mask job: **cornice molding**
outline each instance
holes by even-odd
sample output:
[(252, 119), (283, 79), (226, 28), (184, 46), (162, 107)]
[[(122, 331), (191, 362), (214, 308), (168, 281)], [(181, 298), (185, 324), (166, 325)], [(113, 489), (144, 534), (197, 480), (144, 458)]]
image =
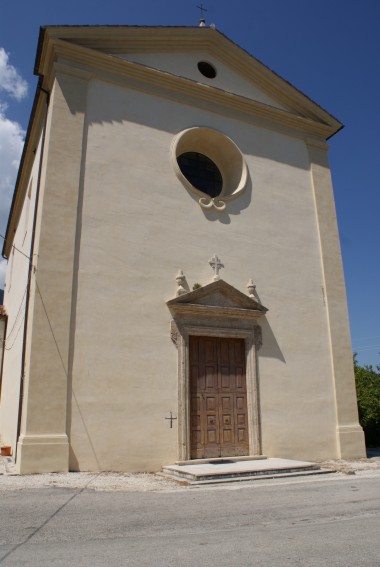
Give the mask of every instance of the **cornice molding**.
[(59, 40), (93, 50), (110, 54), (119, 54), (157, 52), (175, 52), (207, 50), (210, 54), (223, 61), (246, 79), (250, 80), (292, 112), (319, 121), (324, 122), (337, 131), (343, 126), (340, 122), (316, 103), (253, 56), (220, 32), (212, 28), (184, 27), (104, 26), (54, 26), (45, 28), (41, 40), (42, 44), (40, 62), (44, 60), (46, 53), (46, 45), (53, 41)]
[(307, 145), (308, 146), (315, 147), (323, 150), (328, 151), (329, 147), (329, 144), (328, 144), (324, 141), (312, 138), (306, 138), (305, 141)]
[(54, 74), (62, 73), (67, 75), (71, 75), (80, 79), (88, 81), (94, 78), (94, 73), (85, 70), (80, 68), (71, 66), (64, 63), (58, 61), (53, 64)]
[(256, 300), (244, 294), (233, 286), (222, 279), (217, 279), (206, 285), (184, 294), (182, 294), (166, 302), (169, 309), (172, 313), (185, 314), (185, 313), (210, 314), (218, 316), (230, 316), (239, 318), (244, 317), (256, 318), (265, 314), (269, 310)]
[(264, 104), (230, 92), (181, 77), (140, 64), (132, 62), (68, 42), (54, 39), (50, 41), (50, 49), (41, 71), (46, 81), (46, 86), (51, 88), (51, 82), (54, 75), (54, 64), (59, 64), (61, 70), (71, 74), (83, 72), (95, 78), (120, 85), (156, 96), (199, 107), (221, 114), (235, 112), (235, 119), (255, 121), (259, 120), (268, 123), (269, 127), (277, 129), (277, 124), (305, 135), (312, 135), (323, 138), (331, 136), (335, 130), (329, 125)]
[(170, 310), (173, 315), (178, 314), (190, 314), (200, 316), (209, 316), (239, 319), (256, 319), (264, 316), (266, 311), (231, 307), (215, 306), (196, 304), (184, 303), (182, 304), (170, 305)]
[(5, 258), (9, 258), (12, 248), (14, 235), (16, 231), (20, 217), (31, 173), (35, 158), (35, 154), (40, 142), (43, 124), (46, 111), (46, 95), (40, 91), (37, 86), (37, 93), (32, 123), (30, 125), (22, 156), (12, 202), (10, 215), (8, 221), (5, 240), (2, 253)]

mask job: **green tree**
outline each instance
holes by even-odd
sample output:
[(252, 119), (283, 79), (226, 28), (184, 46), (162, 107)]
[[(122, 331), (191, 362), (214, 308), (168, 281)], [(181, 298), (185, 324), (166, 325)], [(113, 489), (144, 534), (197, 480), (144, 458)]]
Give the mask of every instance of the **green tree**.
[(354, 355), (354, 366), (358, 405), (360, 423), (364, 430), (367, 447), (380, 447), (380, 364), (374, 369), (371, 365), (362, 367), (357, 364), (356, 352)]

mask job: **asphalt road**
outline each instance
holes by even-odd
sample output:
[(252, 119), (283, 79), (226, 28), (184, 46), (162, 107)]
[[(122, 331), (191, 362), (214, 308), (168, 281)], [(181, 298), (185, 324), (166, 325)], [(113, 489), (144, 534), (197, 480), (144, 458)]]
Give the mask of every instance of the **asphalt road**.
[(371, 478), (344, 477), (340, 480), (311, 481), (296, 483), (274, 483), (269, 486), (251, 484), (247, 486), (153, 492), (97, 492), (86, 489), (42, 488), (6, 491), (0, 494), (0, 565), (5, 566), (139, 566), (176, 567), (199, 566), (322, 567), (380, 566), (380, 474)]

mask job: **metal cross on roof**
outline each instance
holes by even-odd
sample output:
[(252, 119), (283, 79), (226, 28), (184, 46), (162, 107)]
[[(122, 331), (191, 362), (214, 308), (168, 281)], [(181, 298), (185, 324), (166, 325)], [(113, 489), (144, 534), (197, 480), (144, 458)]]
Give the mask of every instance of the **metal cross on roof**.
[(200, 8), (201, 14), (201, 15), (202, 20), (204, 16), (203, 12), (207, 12), (207, 9), (204, 7), (203, 6), (202, 2), (201, 4), (196, 6), (199, 10)]
[(209, 264), (212, 268), (213, 269), (215, 274), (213, 280), (217, 282), (220, 278), (219, 274), (219, 270), (224, 267), (224, 265), (215, 253), (214, 255), (209, 262)]

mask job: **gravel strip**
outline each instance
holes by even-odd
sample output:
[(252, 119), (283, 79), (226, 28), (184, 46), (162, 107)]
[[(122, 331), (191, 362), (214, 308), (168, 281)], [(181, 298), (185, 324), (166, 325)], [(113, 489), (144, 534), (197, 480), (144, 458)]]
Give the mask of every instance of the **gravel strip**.
[[(98, 473), (80, 472), (21, 475), (16, 474), (14, 464), (10, 457), (0, 457), (0, 492), (47, 487), (86, 489), (98, 491), (130, 491), (137, 492), (190, 490), (190, 487), (160, 476), (156, 474), (146, 473), (118, 473), (106, 472)], [(330, 460), (319, 463), (320, 467), (334, 470), (339, 473), (365, 475), (366, 471), (375, 473), (380, 470), (380, 456), (350, 461), (342, 460)]]
[(65, 474), (57, 473), (50, 473), (48, 474), (18, 475), (6, 474), (0, 477), (0, 491), (10, 491), (47, 487), (86, 489), (98, 491), (132, 491), (137, 492), (160, 491), (164, 490), (167, 491), (176, 490), (181, 486), (173, 480), (165, 479), (155, 474), (141, 473), (137, 474), (127, 473), (69, 473)]
[(332, 460), (319, 463), (322, 468), (333, 469), (338, 472), (349, 473), (353, 473), (362, 471), (375, 470), (380, 470), (380, 456), (366, 459), (350, 460), (352, 461), (344, 460)]

